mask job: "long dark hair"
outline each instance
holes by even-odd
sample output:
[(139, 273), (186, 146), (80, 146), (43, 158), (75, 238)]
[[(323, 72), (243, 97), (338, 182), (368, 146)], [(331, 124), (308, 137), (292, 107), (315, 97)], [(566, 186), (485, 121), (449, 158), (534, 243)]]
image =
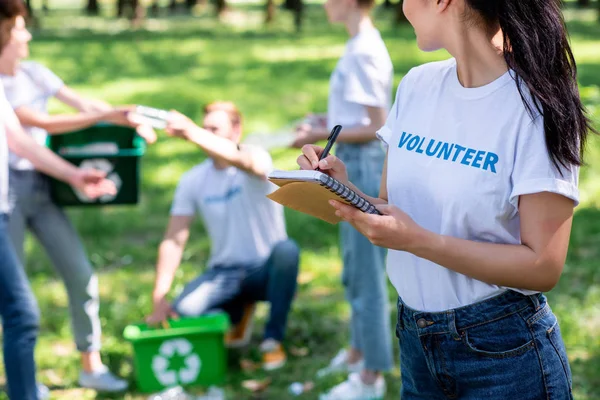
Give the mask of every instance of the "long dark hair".
[[(534, 109), (543, 115), (547, 149), (555, 166), (581, 165), (588, 132), (595, 132), (581, 102), (576, 78), (577, 70), (560, 6), (560, 0), (465, 0), (468, 6), (482, 16), (487, 24), (499, 24), (504, 37), (504, 56), (508, 65), (516, 74), (516, 81), (519, 92), (530, 115), (534, 115)], [(533, 97), (533, 101), (529, 102), (523, 92), (522, 83), (526, 85)]]

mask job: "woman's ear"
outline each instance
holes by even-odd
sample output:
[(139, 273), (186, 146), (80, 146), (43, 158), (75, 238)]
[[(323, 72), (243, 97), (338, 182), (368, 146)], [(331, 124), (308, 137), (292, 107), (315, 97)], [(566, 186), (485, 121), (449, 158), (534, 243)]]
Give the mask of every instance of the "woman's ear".
[(452, 3), (456, 0), (437, 0), (437, 11), (438, 13), (442, 13), (447, 10), (451, 3)]

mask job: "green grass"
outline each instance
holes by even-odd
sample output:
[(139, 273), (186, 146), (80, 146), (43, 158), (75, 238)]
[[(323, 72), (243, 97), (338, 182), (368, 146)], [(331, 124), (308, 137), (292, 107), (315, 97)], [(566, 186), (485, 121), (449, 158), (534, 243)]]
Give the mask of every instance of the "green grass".
[[(70, 10), (55, 11), (43, 19), (32, 44), (32, 58), (46, 64), (80, 92), (118, 104), (135, 103), (177, 109), (200, 121), (202, 104), (219, 98), (236, 101), (245, 115), (245, 131), (275, 129), (311, 111), (325, 110), (329, 75), (342, 51), (346, 37), (344, 30), (327, 26), (320, 6), (309, 6), (304, 34), (295, 35), (290, 14), (280, 13), (277, 22), (269, 28), (262, 27), (262, 8), (250, 5), (231, 15), (226, 23), (217, 23), (210, 14), (200, 13), (196, 18), (178, 17), (149, 20), (144, 30), (128, 31), (126, 22), (105, 18), (90, 19)], [(165, 227), (173, 191), (180, 175), (204, 158), (195, 147), (163, 136), (143, 159), (143, 194), (139, 206), (68, 210), (83, 239), (100, 280), (104, 359), (114, 371), (132, 380), (132, 392), (112, 398), (143, 399), (148, 396), (135, 392), (131, 347), (121, 338), (124, 326), (142, 320), (151, 310), (150, 294), (153, 282), (156, 251)], [(289, 234), (303, 247), (299, 291), (289, 323), (287, 346), (308, 347), (307, 357), (291, 357), (286, 368), (272, 375), (273, 382), (262, 398), (289, 399), (287, 388), (291, 382), (313, 380), (317, 369), (325, 365), (340, 347), (347, 343), (348, 306), (344, 302), (340, 279), (337, 228), (289, 210), (286, 214)], [(580, 173), (583, 201), (576, 214), (569, 257), (562, 280), (548, 296), (560, 320), (574, 375), (574, 388), (576, 399), (600, 399), (600, 259), (600, 211), (596, 210), (600, 186), (600, 141), (592, 140), (588, 154), (589, 165)], [(43, 315), (37, 354), (40, 380), (52, 388), (54, 399), (106, 398), (77, 388), (78, 358), (72, 340), (67, 298), (62, 284), (35, 240), (27, 240), (27, 269)], [(600, 25), (596, 24), (592, 13), (572, 10), (567, 13), (574, 49), (579, 64), (582, 95), (600, 127)], [(397, 83), (412, 66), (447, 57), (443, 52), (427, 54), (418, 51), (410, 26), (394, 27), (385, 12), (379, 11), (379, 24), (393, 58)], [(267, 308), (261, 305), (258, 326), (249, 349), (229, 353), (229, 375), (225, 387), (229, 399), (253, 398), (252, 394), (241, 386), (242, 380), (266, 377), (265, 372), (244, 373), (238, 365), (241, 358), (259, 359), (256, 351)], [(196, 225), (176, 279), (174, 293), (203, 269), (209, 246), (201, 224)], [(276, 151), (272, 153), (278, 168), (293, 168), (296, 151)], [(388, 376), (388, 399), (398, 398), (400, 375), (397, 367)], [(316, 398), (317, 393), (344, 379), (341, 375), (316, 384), (316, 389), (302, 398)], [(390, 304), (396, 299), (390, 285)], [(394, 310), (389, 317), (395, 323)]]

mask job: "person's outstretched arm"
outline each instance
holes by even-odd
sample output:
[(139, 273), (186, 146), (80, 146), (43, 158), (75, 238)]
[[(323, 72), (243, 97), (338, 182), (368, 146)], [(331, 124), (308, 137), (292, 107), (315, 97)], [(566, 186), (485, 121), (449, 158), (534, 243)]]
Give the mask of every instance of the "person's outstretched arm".
[(214, 160), (222, 160), (235, 167), (261, 178), (266, 178), (268, 166), (263, 159), (258, 153), (244, 150), (244, 147), (239, 145), (232, 141), (214, 134), (196, 125), (195, 123), (185, 116), (176, 112), (172, 112), (172, 117), (166, 130), (168, 134), (182, 138), (195, 144), (199, 147), (210, 157)]
[(67, 133), (92, 126), (100, 122), (109, 122), (120, 125), (129, 126), (133, 126), (132, 122), (128, 118), (129, 108), (125, 107), (112, 109), (108, 111), (97, 111), (83, 112), (75, 114), (64, 114), (50, 115), (46, 113), (39, 112), (27, 106), (21, 106), (16, 109), (15, 112), (21, 124), (25, 126), (33, 126), (43, 129), (52, 135)]
[(171, 288), (175, 273), (181, 262), (182, 257), (189, 235), (189, 227), (194, 217), (188, 216), (171, 216), (164, 238), (159, 247), (154, 289), (152, 294), (153, 306), (153, 312), (147, 319), (148, 324), (157, 324), (175, 315), (166, 299), (166, 297)]
[(99, 171), (91, 169), (81, 169), (59, 157), (50, 150), (40, 145), (30, 136), (23, 131), (18, 119), (8, 104), (6, 106), (0, 107), (3, 111), (8, 145), (10, 150), (19, 156), (27, 159), (32, 162), (36, 169), (55, 178), (63, 181), (81, 190), (87, 195), (92, 198), (96, 198), (105, 194), (114, 194), (116, 190), (114, 183), (104, 178), (105, 174)]
[(63, 85), (58, 91), (55, 96), (58, 100), (80, 112), (107, 112), (112, 110), (113, 106), (108, 103), (101, 100), (94, 99), (85, 97), (73, 89), (66, 85)]

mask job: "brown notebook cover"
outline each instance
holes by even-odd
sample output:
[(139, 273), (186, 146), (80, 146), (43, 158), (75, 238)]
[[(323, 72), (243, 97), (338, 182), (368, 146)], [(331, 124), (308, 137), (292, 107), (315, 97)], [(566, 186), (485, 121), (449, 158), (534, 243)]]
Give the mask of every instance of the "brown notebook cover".
[(329, 200), (333, 199), (348, 204), (360, 205), (363, 212), (377, 213), (376, 208), (348, 188), (329, 177), (326, 185), (321, 179), (324, 174), (317, 171), (275, 171), (269, 175), (269, 180), (280, 187), (266, 197), (287, 207), (320, 219), (332, 224), (340, 223), (341, 219), (335, 215), (335, 209), (329, 204)]

